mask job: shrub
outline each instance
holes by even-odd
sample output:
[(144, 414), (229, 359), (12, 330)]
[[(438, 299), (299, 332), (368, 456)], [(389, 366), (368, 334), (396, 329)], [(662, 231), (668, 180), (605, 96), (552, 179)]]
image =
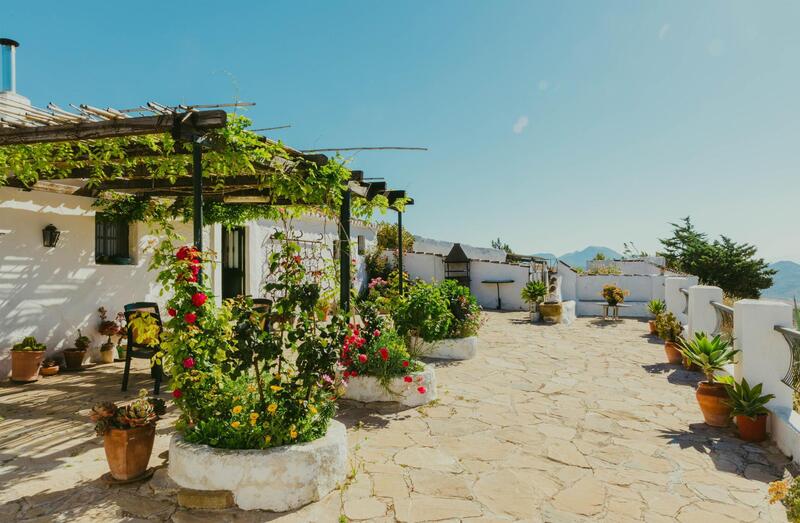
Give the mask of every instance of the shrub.
[(449, 331), (447, 337), (454, 338), (460, 338), (474, 336), (479, 330), (481, 323), (481, 308), (476, 299), (471, 293), (468, 287), (462, 285), (454, 280), (445, 280), (438, 285), (440, 290), (449, 303), (449, 309), (452, 316)]
[(658, 317), (661, 313), (662, 315), (666, 310), (666, 305), (664, 301), (659, 299), (655, 299), (649, 301), (647, 305), (648, 310), (654, 317)]
[(405, 299), (399, 302), (398, 306), (394, 313), (394, 321), (399, 333), (405, 336), (413, 335), (421, 338), (428, 343), (446, 338), (449, 334), (452, 317), (448, 300), (437, 286), (426, 283), (419, 283), (410, 289)]
[(795, 523), (800, 521), (800, 482), (796, 477), (772, 482), (768, 486), (768, 492), (770, 496), (769, 503), (773, 504), (778, 502), (782, 502), (786, 510), (786, 514), (788, 521)]
[(629, 295), (629, 291), (623, 289), (615, 285), (611, 284), (606, 284), (601, 292), (602, 297), (611, 305), (615, 305), (624, 302), (625, 296)]
[[(394, 250), (398, 248), (398, 228), (397, 224), (391, 224), (384, 222), (380, 222), (377, 227), (377, 245), (380, 250)], [(403, 245), (404, 251), (409, 251), (413, 250), (414, 244), (414, 236), (404, 228), (403, 233)]]
[(538, 281), (529, 281), (521, 291), (521, 297), (524, 302), (532, 306), (542, 302), (547, 294), (547, 286), (544, 282)]
[(375, 248), (366, 253), (365, 260), (365, 265), (367, 276), (369, 280), (380, 278), (387, 281), (392, 271), (392, 265), (389, 260), (387, 255), (379, 248)]
[(183, 247), (174, 254), (164, 245), (153, 259), (161, 269), (157, 280), (174, 295), (168, 303), (170, 319), (163, 328), (160, 358), (172, 376), (174, 401), (182, 412), (177, 427), (189, 442), (234, 449), (261, 448), (310, 441), (323, 436), (334, 413), (338, 386), (335, 378), (341, 344), (348, 324), (342, 315), (334, 315), (328, 323), (319, 322), (317, 312), (321, 291), (313, 273), (307, 273), (300, 256), (300, 247), (282, 232), (276, 232), (272, 239), (280, 243), (282, 249), (269, 255), (265, 292), (274, 301), (268, 317), (246, 297), (227, 301), (217, 308), (209, 288), (197, 281), (198, 267), (213, 260), (213, 254)]
[(665, 314), (662, 314), (656, 318), (656, 329), (659, 337), (665, 341), (676, 342), (681, 339), (682, 331), (682, 326), (673, 313), (669, 312)]

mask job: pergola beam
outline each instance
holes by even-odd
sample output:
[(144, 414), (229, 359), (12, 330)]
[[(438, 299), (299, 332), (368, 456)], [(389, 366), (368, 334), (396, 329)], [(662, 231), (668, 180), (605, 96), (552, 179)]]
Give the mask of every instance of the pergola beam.
[(70, 124), (52, 125), (7, 129), (0, 129), (0, 146), (58, 142), (134, 136), (151, 134), (172, 133), (184, 138), (189, 134), (202, 134), (210, 130), (225, 127), (228, 114), (223, 110), (210, 110), (190, 113), (179, 113), (129, 118), (121, 118), (99, 121), (92, 121)]

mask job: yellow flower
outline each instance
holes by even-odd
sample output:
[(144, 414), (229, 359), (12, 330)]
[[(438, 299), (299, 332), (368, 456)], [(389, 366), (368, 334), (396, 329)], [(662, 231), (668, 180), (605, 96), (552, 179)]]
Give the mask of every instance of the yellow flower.
[(780, 481), (775, 481), (770, 483), (768, 488), (768, 492), (770, 496), (769, 502), (773, 504), (783, 500), (787, 496), (788, 492), (789, 485), (787, 480), (782, 480)]
[(251, 412), (249, 416), (251, 420), (257, 420), (259, 416), (259, 414), (255, 412)]
[(317, 414), (318, 410), (315, 406), (311, 405), (310, 404), (309, 409), (312, 414)]
[(232, 427), (234, 428), (238, 428), (240, 426), (240, 422), (238, 421), (233, 421), (231, 424)]
[(272, 414), (273, 414), (276, 412), (277, 408), (277, 404), (273, 403), (271, 403), (267, 408), (268, 412)]
[(284, 389), (280, 386), (276, 385), (273, 385), (270, 387), (273, 392), (277, 392), (282, 390)]
[(271, 437), (272, 436), (269, 435), (265, 436), (265, 442), (268, 446), (269, 445), (271, 441)]
[(289, 434), (291, 438), (292, 439), (296, 439), (298, 435), (294, 425), (293, 424), (290, 428), (290, 430)]
[(254, 393), (252, 392), (256, 392), (257, 388), (254, 385), (250, 384), (247, 388), (249, 392)]
[(251, 426), (255, 426), (257, 422), (257, 420), (251, 418), (250, 421)]
[(233, 407), (232, 412), (234, 414), (238, 414), (242, 412), (243, 408), (241, 405), (237, 405)]

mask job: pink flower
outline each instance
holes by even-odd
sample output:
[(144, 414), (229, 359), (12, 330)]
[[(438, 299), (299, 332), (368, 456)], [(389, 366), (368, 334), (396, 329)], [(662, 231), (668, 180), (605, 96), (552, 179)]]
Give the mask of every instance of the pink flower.
[(168, 308), (167, 313), (168, 311), (169, 316), (174, 317), (175, 317), (177, 313), (176, 309), (172, 308)]
[(191, 299), (194, 306), (199, 307), (201, 307), (207, 300), (207, 295), (201, 292), (198, 292), (193, 295)]
[(410, 376), (406, 376), (402, 379), (404, 379), (404, 382), (409, 383), (413, 382), (413, 378)]
[(178, 399), (182, 397), (183, 394), (181, 390), (179, 389), (175, 389), (172, 391), (172, 395), (174, 399)]
[(366, 354), (359, 354), (358, 357), (359, 362), (362, 363), (362, 364), (367, 362), (368, 358)]
[(423, 386), (421, 386), (417, 389), (420, 394), (425, 394), (427, 391), (427, 389)]
[(375, 337), (379, 337), (381, 333), (380, 330), (376, 329), (373, 332), (373, 336)]
[(388, 360), (389, 357), (389, 353), (386, 347), (383, 347), (379, 349), (379, 353), (382, 360), (384, 361)]
[(194, 324), (196, 322), (197, 316), (195, 313), (191, 312), (184, 314), (184, 321), (185, 321), (190, 324)]
[(405, 360), (402, 362), (402, 366), (405, 368), (409, 367), (410, 364), (409, 361)]
[(195, 366), (195, 362), (193, 358), (192, 357), (188, 357), (183, 360), (183, 367), (186, 369), (190, 369), (194, 367)]

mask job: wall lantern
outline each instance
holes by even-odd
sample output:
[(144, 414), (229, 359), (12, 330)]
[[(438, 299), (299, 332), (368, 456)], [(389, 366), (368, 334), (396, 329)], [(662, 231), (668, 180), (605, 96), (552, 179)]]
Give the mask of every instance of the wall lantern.
[(54, 225), (50, 224), (43, 229), (43, 243), (44, 247), (51, 248), (56, 247), (61, 233)]

